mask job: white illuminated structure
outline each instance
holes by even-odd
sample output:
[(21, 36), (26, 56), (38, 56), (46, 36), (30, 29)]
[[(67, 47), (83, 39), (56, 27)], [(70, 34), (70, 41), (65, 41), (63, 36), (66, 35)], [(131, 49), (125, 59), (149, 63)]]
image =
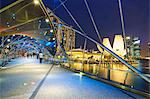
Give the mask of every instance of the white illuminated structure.
[[(112, 50), (112, 46), (111, 46), (109, 38), (104, 38), (103, 41), (103, 45), (107, 47), (108, 49)], [(111, 55), (109, 54), (111, 53), (108, 53), (105, 49), (103, 53), (103, 54), (107, 56)]]
[[(122, 35), (115, 35), (114, 41), (113, 44), (113, 48), (111, 45), (109, 38), (104, 38), (103, 41), (103, 45), (105, 46), (112, 51), (121, 57), (123, 57), (126, 53), (125, 46), (124, 48), (124, 43)], [(98, 45), (97, 46), (98, 50), (101, 52), (106, 56), (110, 56), (110, 52), (109, 54), (105, 49), (103, 53), (103, 49)]]
[(115, 35), (114, 41), (113, 44), (113, 51), (118, 55), (122, 57), (126, 54), (126, 49), (125, 51), (124, 43), (122, 35)]

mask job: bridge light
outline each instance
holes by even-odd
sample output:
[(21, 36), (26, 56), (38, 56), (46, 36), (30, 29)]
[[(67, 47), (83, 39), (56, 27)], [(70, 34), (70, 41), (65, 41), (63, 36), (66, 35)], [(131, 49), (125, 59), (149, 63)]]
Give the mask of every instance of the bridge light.
[(9, 48), (9, 45), (7, 45), (7, 48)]
[(55, 38), (52, 39), (55, 40)]
[(128, 40), (131, 38), (128, 36), (125, 38)]
[(37, 5), (39, 4), (39, 0), (34, 0), (34, 4)]
[(13, 16), (15, 16), (14, 12), (12, 15)]
[(7, 42), (10, 42), (10, 39), (7, 39)]
[(53, 32), (52, 28), (50, 31), (51, 32)]
[(48, 24), (49, 20), (49, 19), (45, 19), (45, 20)]
[(43, 21), (39, 20), (39, 24), (40, 23)]
[(14, 16), (11, 18), (15, 20), (17, 18)]
[(16, 19), (16, 14), (14, 12), (12, 15), (12, 19), (16, 20), (14, 19)]

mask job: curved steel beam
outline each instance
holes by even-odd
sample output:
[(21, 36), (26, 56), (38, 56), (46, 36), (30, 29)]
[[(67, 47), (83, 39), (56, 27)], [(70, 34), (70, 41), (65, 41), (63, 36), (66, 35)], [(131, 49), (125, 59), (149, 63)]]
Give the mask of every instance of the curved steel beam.
[(25, 0), (19, 0), (15, 2), (8, 6), (4, 7), (5, 8), (0, 9), (0, 13), (1, 13), (6, 10), (16, 5), (17, 4), (18, 4), (24, 1)]
[[(37, 44), (37, 41), (36, 43), (31, 40), (28, 40), (27, 44), (28, 43), (34, 45), (41, 50), (43, 49), (39, 46), (40, 43)], [(15, 44), (19, 44), (24, 42), (25, 39), (28, 39), (26, 38), (24, 38), (18, 41), (14, 41), (16, 42), (11, 43), (11, 45)], [(52, 56), (49, 51), (45, 48), (45, 47), (44, 45), (44, 49), (46, 49), (46, 50), (49, 54), (49, 56)], [(7, 45), (6, 44), (6, 46), (7, 46)]]
[(19, 27), (26, 24), (34, 21), (40, 19), (44, 17), (42, 16), (40, 17), (38, 17), (27, 21), (16, 25), (12, 26), (11, 27), (2, 29), (0, 32), (1, 33), (7, 30), (13, 29), (14, 28)]

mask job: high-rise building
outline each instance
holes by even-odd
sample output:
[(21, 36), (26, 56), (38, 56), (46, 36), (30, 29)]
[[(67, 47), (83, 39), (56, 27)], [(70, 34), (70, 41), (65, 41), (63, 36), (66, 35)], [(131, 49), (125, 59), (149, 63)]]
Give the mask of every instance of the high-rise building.
[(75, 48), (75, 31), (71, 28), (73, 27), (69, 27), (65, 26), (67, 24), (65, 23), (58, 17), (54, 14), (53, 14), (49, 8), (47, 8), (47, 12), (48, 12), (50, 16), (50, 20), (54, 25), (54, 27), (57, 31), (56, 35), (57, 43), (57, 52), (55, 53), (60, 54), (65, 51), (68, 51)]
[(141, 54), (140, 44), (140, 40), (139, 37), (131, 37), (127, 36), (126, 39), (127, 50), (128, 52), (127, 51), (128, 56), (130, 56), (134, 58), (140, 58)]
[(64, 28), (62, 33), (63, 35), (62, 34), (64, 48), (67, 52), (68, 51), (75, 48), (75, 31), (71, 30), (73, 29), (68, 28)]

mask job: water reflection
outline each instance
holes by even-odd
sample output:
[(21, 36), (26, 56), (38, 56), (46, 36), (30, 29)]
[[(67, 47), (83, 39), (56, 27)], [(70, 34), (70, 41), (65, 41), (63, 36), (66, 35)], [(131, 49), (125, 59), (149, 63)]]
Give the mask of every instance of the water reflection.
[[(132, 88), (146, 92), (149, 92), (149, 88), (150, 86), (147, 82), (142, 79), (136, 74), (126, 67), (126, 66), (119, 62), (113, 63), (112, 62), (110, 63), (106, 62), (108, 63), (95, 64), (85, 63), (84, 64), (81, 62), (70, 62), (72, 63), (68, 63), (64, 64), (71, 68), (74, 69), (86, 72), (87, 73), (93, 74), (102, 78), (113, 81), (119, 83), (126, 85)], [(139, 63), (133, 63), (131, 64), (142, 72), (145, 73), (150, 73), (148, 72), (143, 72), (145, 71), (144, 68), (148, 66), (149, 66), (145, 61), (139, 61)], [(143, 66), (142, 64), (143, 64), (145, 65)], [(141, 62), (145, 62), (143, 63)]]

